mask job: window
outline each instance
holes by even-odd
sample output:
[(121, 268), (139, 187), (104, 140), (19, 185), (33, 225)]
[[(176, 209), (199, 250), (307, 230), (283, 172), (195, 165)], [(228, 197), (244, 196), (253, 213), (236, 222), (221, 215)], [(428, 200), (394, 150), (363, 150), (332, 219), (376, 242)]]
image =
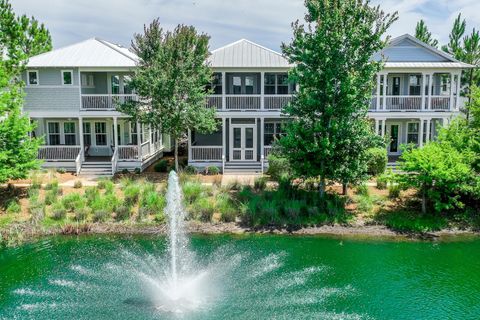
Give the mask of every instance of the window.
[(254, 76), (246, 76), (245, 79), (245, 94), (254, 94), (254, 85), (255, 81), (254, 80)]
[(276, 92), (276, 75), (274, 74), (270, 74), (266, 73), (264, 79), (265, 90), (265, 94), (270, 95), (274, 95)]
[(289, 94), (289, 91), (293, 93), (295, 86), (294, 84), (289, 84), (288, 78), (288, 74), (284, 73), (277, 74), (273, 73), (265, 73), (264, 82), (264, 86), (265, 94), (269, 95), (273, 95), (277, 94), (281, 95), (285, 94)]
[(392, 80), (393, 80), (392, 91), (392, 95), (395, 96), (399, 96), (400, 94), (400, 77), (393, 77)]
[(419, 123), (408, 123), (407, 126), (407, 143), (413, 143), (417, 144), (419, 140)]
[(107, 145), (106, 122), (96, 122), (95, 125), (95, 135), (96, 145), (99, 146), (103, 146)]
[(125, 75), (124, 77), (123, 75), (123, 88), (124, 94), (131, 94), (133, 93), (133, 89), (131, 87), (131, 82), (132, 80), (130, 76)]
[(62, 73), (62, 84), (65, 85), (73, 85), (73, 73), (74, 72), (70, 71), (63, 70)]
[(232, 80), (233, 90), (233, 94), (241, 94), (242, 92), (242, 78), (239, 76), (234, 76)]
[(137, 125), (135, 122), (130, 122), (130, 135), (131, 133), (130, 140), (131, 144), (137, 145), (138, 144), (138, 140)]
[(268, 146), (272, 145), (274, 141), (280, 137), (283, 133), (282, 127), (282, 123), (280, 122), (269, 122), (264, 124), (264, 146)]
[(213, 94), (216, 95), (221, 95), (222, 93), (222, 74), (220, 73), (214, 73), (213, 78), (211, 84), (207, 85), (207, 90), (212, 90)]
[(82, 74), (81, 77), (81, 83), (82, 87), (93, 87), (95, 86), (94, 81), (94, 75), (92, 74)]
[(84, 145), (87, 146), (91, 146), (92, 142), (91, 137), (91, 123), (89, 122), (84, 122), (83, 125), (83, 129)]
[(114, 75), (112, 76), (111, 77), (111, 94), (119, 94), (120, 92), (120, 78), (118, 75)]
[(413, 96), (417, 96), (421, 95), (421, 76), (419, 75), (411, 75), (409, 78), (409, 95)]
[(27, 74), (27, 84), (30, 85), (39, 85), (39, 80), (38, 71), (28, 71)]
[(60, 127), (58, 122), (49, 122), (48, 125), (48, 135), (49, 145), (60, 145)]
[(278, 74), (277, 77), (277, 94), (283, 94), (281, 95), (288, 94), (288, 75), (286, 74)]
[(73, 122), (64, 122), (64, 131), (65, 145), (76, 145), (75, 123)]
[(445, 74), (442, 74), (441, 77), (441, 95), (448, 95), (450, 94), (449, 87), (450, 79), (449, 75)]

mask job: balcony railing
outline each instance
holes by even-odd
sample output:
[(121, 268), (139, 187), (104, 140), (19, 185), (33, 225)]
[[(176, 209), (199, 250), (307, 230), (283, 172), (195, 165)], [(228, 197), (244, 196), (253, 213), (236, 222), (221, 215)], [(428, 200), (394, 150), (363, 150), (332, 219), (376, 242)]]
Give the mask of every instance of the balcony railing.
[(81, 98), (82, 100), (82, 104), (81, 108), (84, 110), (114, 110), (120, 105), (127, 102), (132, 101), (137, 101), (137, 95), (133, 94), (82, 94)]
[(377, 105), (377, 96), (373, 96), (371, 102), (369, 110), (370, 111), (427, 111), (431, 110), (436, 111), (440, 110), (447, 111), (452, 109), (451, 107), (450, 96), (430, 96), (431, 102), (429, 108), (429, 97), (427, 96), (424, 97), (424, 105), (422, 109), (422, 96), (381, 96), (379, 100), (379, 105)]
[(75, 161), (80, 152), (81, 148), (80, 146), (75, 145), (73, 146), (39, 146), (37, 158), (42, 160), (49, 161)]
[(289, 104), (292, 100), (292, 95), (266, 95), (265, 98), (264, 105), (265, 109), (270, 110), (279, 110), (283, 108)]
[(226, 95), (226, 109), (231, 110), (257, 110), (261, 108), (261, 95)]
[(242, 111), (249, 110), (280, 110), (286, 106), (292, 99), (292, 95), (234, 95), (228, 94), (230, 95), (212, 95), (207, 97), (206, 104), (207, 108), (213, 108), (219, 110), (228, 110), (226, 111), (238, 110)]
[(449, 110), (450, 108), (450, 97), (446, 96), (432, 96), (431, 107), (432, 110)]
[(118, 159), (121, 160), (127, 160), (125, 161), (134, 160), (138, 160), (138, 146), (118, 146)]
[(223, 146), (191, 146), (191, 160), (196, 161), (221, 161), (222, 159)]

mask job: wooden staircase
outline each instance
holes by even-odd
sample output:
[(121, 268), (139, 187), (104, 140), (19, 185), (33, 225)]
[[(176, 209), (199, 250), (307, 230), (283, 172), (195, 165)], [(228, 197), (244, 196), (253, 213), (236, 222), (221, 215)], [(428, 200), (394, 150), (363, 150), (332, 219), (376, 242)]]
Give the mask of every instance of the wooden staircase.
[(85, 162), (83, 163), (80, 171), (80, 175), (85, 176), (94, 176), (99, 177), (106, 176), (111, 177), (112, 175), (112, 167), (111, 162), (98, 162), (88, 161), (90, 162)]
[(262, 172), (262, 167), (261, 162), (257, 161), (252, 161), (232, 162), (231, 161), (225, 163), (224, 172), (224, 174), (261, 174)]

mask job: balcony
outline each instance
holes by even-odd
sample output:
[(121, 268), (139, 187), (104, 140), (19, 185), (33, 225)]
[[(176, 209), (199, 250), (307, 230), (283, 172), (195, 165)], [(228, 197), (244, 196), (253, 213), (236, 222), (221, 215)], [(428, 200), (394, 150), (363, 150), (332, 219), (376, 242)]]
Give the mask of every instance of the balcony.
[(208, 97), (206, 103), (208, 108), (213, 108), (220, 111), (248, 111), (252, 110), (271, 111), (279, 111), (286, 106), (292, 99), (292, 95), (234, 95), (228, 94), (226, 95), (213, 95)]
[(135, 101), (139, 98), (134, 94), (82, 94), (81, 97), (82, 104), (81, 105), (81, 110), (103, 111), (110, 110), (116, 110), (117, 107), (124, 103), (131, 101)]
[(390, 96), (388, 95), (384, 97), (382, 96), (377, 100), (377, 96), (373, 96), (369, 110), (371, 112), (383, 112), (390, 111), (388, 112), (405, 111), (409, 112), (422, 111), (453, 111), (457, 106), (456, 97), (452, 98), (449, 96), (425, 96), (423, 101), (422, 96)]

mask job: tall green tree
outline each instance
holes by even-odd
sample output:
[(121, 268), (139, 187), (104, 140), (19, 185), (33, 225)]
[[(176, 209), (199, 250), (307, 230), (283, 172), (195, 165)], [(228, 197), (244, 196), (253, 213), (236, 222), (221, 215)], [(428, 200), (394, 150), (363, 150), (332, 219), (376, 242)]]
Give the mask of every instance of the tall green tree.
[(424, 20), (420, 20), (417, 24), (416, 26), (415, 33), (415, 37), (425, 43), (433, 47), (437, 48), (438, 46), (438, 41), (437, 39), (433, 39), (431, 32), (429, 32), (428, 28), (425, 23)]
[(212, 78), (212, 71), (205, 62), (209, 55), (209, 36), (205, 34), (199, 34), (193, 26), (178, 25), (173, 31), (163, 31), (157, 18), (149, 26), (145, 26), (143, 34), (136, 34), (132, 43), (133, 50), (140, 58), (137, 69), (131, 83), (132, 88), (137, 92), (141, 99), (123, 106), (122, 110), (140, 122), (151, 125), (170, 135), (175, 142), (175, 167), (178, 171), (178, 148), (179, 140), (187, 130), (193, 130), (204, 133), (208, 133), (216, 130), (215, 110), (207, 108), (205, 103), (208, 93), (205, 88)]
[(25, 178), (30, 170), (38, 168), (37, 154), (41, 139), (30, 138), (29, 134), (35, 127), (30, 121), (28, 117), (22, 113), (24, 99), (23, 88), (24, 84), (21, 80), (21, 74), (24, 69), (28, 59), (32, 55), (40, 53), (51, 49), (51, 38), (47, 29), (33, 18), (21, 17), (16, 16), (8, 0), (0, 0), (0, 183), (12, 179)]
[(367, 114), (374, 86), (374, 77), (382, 67), (382, 62), (371, 59), (374, 54), (384, 48), (388, 39), (381, 40), (389, 26), (397, 19), (397, 14), (386, 14), (378, 7), (370, 6), (369, 1), (349, 0), (305, 0), (307, 10), (305, 26), (298, 21), (292, 24), (293, 30), (293, 39), (291, 43), (282, 45), (283, 53), (294, 66), (290, 73), (291, 80), (299, 84), (299, 90), (295, 95), (293, 102), (285, 108), (284, 113), (290, 120), (286, 127), (286, 133), (279, 141), (280, 146), (289, 162), (297, 175), (308, 177), (320, 177), (320, 196), (324, 198), (327, 179), (344, 183), (355, 180), (366, 171), (366, 150), (371, 146), (363, 142), (373, 139), (374, 134), (367, 119)]
[(442, 50), (450, 54), (456, 58), (460, 60), (462, 52), (462, 39), (465, 33), (466, 27), (466, 20), (461, 18), (461, 12), (455, 20), (449, 37), (449, 44), (442, 46)]

